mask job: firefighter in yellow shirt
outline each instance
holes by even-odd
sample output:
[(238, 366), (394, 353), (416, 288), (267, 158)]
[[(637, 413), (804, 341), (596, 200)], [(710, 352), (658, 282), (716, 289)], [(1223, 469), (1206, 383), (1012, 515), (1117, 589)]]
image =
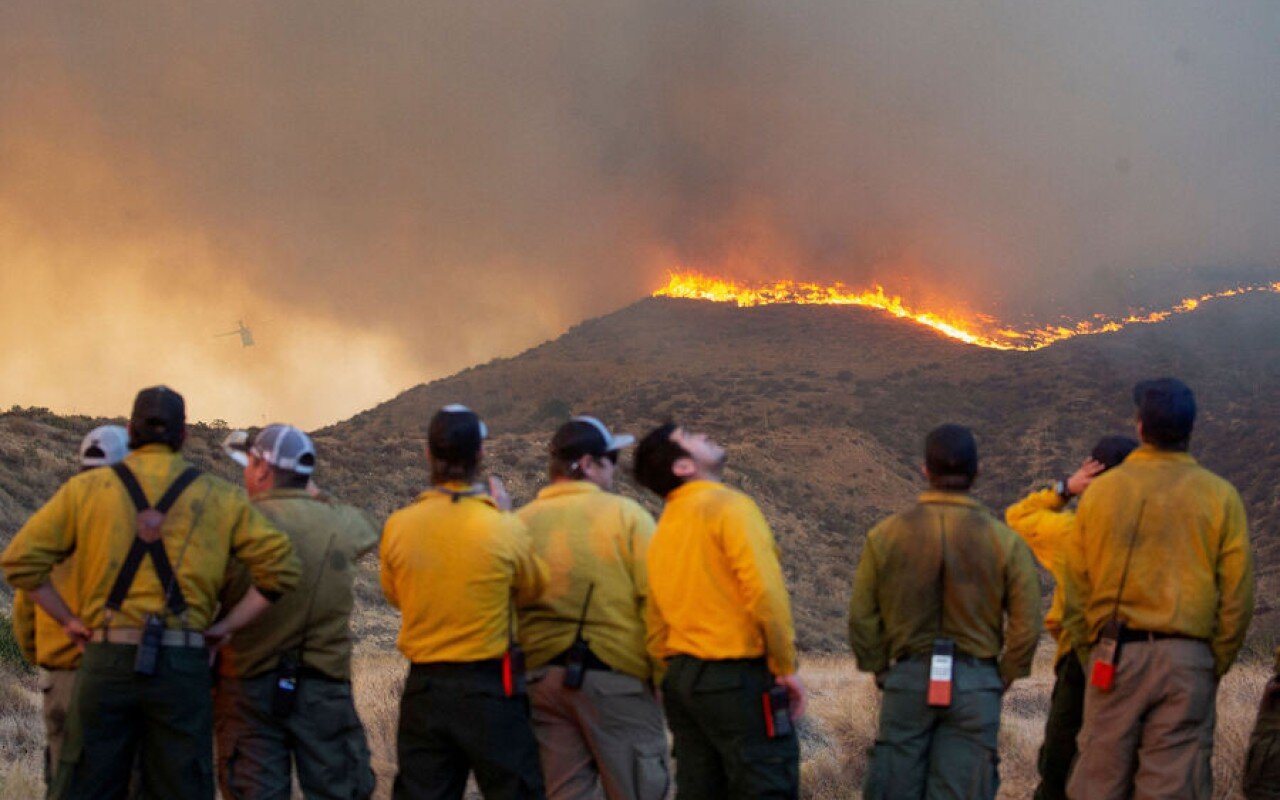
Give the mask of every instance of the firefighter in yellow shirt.
[(477, 482), (487, 430), (476, 414), (460, 404), (441, 408), (428, 425), (428, 455), (432, 486), (408, 506), (392, 514), (385, 525), (380, 551), (382, 588), (390, 604), (401, 611), (402, 623), (396, 645), (411, 663), (401, 702), (397, 739), (398, 772), (393, 791), (394, 798), (461, 800), (471, 770), (486, 800), (539, 800), (545, 793), (524, 685), (523, 655), (515, 640), (515, 605), (532, 602), (545, 591), (546, 568), (534, 554), (525, 525), (512, 513), (500, 483), (491, 478), (488, 494)]
[(1107, 800), (1130, 797), (1207, 798), (1212, 794), (1211, 762), (1218, 680), (1228, 670), (1242, 646), (1253, 608), (1253, 573), (1245, 510), (1238, 493), (1229, 483), (1200, 466), (1187, 452), (1197, 408), (1190, 388), (1175, 378), (1139, 382), (1134, 391), (1140, 446), (1121, 465), (1096, 478), (1082, 498), (1065, 550), (1063, 627), (1075, 648), (1091, 648), (1078, 757), (1067, 788), (1073, 800)]
[(721, 483), (726, 450), (705, 436), (668, 422), (646, 435), (636, 451), (636, 480), (666, 501), (648, 555), (650, 594), (647, 610), (652, 657), (667, 664), (662, 684), (664, 705), (674, 740), (677, 799), (798, 798), (799, 747), (793, 724), (805, 711), (805, 693), (797, 674), (792, 616), (775, 540), (760, 510), (748, 496)]
[[(46, 734), (45, 773), (46, 783), (51, 782), (56, 767), (59, 762), (72, 692), (81, 655), (80, 649), (64, 632), (56, 621), (36, 605), (23, 590), (14, 594), (13, 623), (15, 633), (26, 659), (37, 667), (39, 687), (41, 691)], [(122, 425), (104, 425), (94, 429), (83, 438), (79, 450), (81, 472), (117, 463), (128, 453), (128, 432)], [(73, 559), (69, 558), (54, 568), (50, 576), (51, 584), (65, 597), (70, 595)]]
[(520, 640), (527, 653), (534, 727), (550, 800), (589, 800), (602, 790), (609, 800), (663, 800), (668, 788), (666, 727), (652, 686), (653, 668), (646, 645), (645, 609), (648, 593), (646, 558), (655, 523), (650, 514), (634, 501), (611, 492), (620, 450), (635, 441), (630, 435), (615, 436), (595, 417), (577, 416), (560, 427), (550, 443), (550, 484), (517, 513), (528, 527), (535, 551), (549, 566), (548, 591), (539, 599), (519, 607)]
[(1061, 625), (1063, 600), (1061, 555), (1063, 543), (1075, 524), (1075, 516), (1068, 506), (1072, 498), (1080, 496), (1096, 476), (1122, 462), (1138, 445), (1138, 441), (1122, 436), (1108, 436), (1101, 439), (1077, 471), (1046, 489), (1032, 493), (1006, 510), (1006, 523), (1025, 540), (1042, 566), (1054, 576), (1056, 585), (1044, 626), (1058, 642), (1054, 663), (1056, 677), (1038, 760), (1040, 779), (1034, 800), (1065, 800), (1067, 779), (1077, 751), (1076, 738), (1081, 724), (1086, 683), (1080, 659), (1074, 657), (1068, 638), (1063, 634)]
[[(77, 677), (60, 764), (49, 796), (55, 798), (123, 797), (135, 757), (140, 752), (142, 791), (149, 797), (213, 798), (211, 679), (208, 654), (297, 583), (298, 565), (288, 538), (256, 511), (237, 487), (194, 469), (178, 454), (185, 437), (185, 405), (180, 395), (165, 387), (153, 387), (138, 394), (129, 423), (131, 453), (113, 467), (91, 470), (72, 478), (26, 523), (0, 557), (8, 582), (28, 593), (84, 651)], [(233, 556), (248, 568), (253, 585), (240, 603), (216, 623), (212, 622), (228, 562)], [(73, 588), (64, 599), (50, 578), (55, 566), (74, 553)]]

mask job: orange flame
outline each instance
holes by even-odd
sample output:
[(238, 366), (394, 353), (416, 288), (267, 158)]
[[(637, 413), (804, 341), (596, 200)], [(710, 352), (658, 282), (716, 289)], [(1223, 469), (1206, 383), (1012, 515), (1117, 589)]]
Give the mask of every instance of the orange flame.
[(809, 305), (845, 305), (872, 308), (935, 330), (942, 334), (969, 344), (993, 349), (1027, 351), (1037, 350), (1067, 338), (1113, 332), (1131, 325), (1162, 322), (1174, 315), (1191, 312), (1210, 301), (1259, 292), (1280, 293), (1280, 282), (1240, 286), (1184, 299), (1167, 309), (1152, 311), (1139, 310), (1121, 317), (1110, 317), (1100, 314), (1088, 319), (1021, 330), (1000, 324), (990, 317), (949, 312), (942, 313), (911, 307), (900, 296), (888, 294), (881, 285), (860, 291), (839, 282), (826, 285), (788, 280), (751, 284), (690, 272), (669, 272), (667, 284), (653, 292), (653, 297), (670, 297), (734, 303), (740, 308), (781, 303)]

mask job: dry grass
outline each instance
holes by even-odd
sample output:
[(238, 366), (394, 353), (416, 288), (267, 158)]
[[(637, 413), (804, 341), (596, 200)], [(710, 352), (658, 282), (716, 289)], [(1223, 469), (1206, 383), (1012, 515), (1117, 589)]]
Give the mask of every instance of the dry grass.
[[(868, 751), (874, 740), (879, 696), (870, 678), (856, 671), (852, 658), (841, 656), (813, 656), (806, 659), (802, 673), (811, 694), (810, 714), (802, 726), (802, 797), (810, 800), (858, 797)], [(42, 727), (33, 679), (0, 667), (0, 800), (24, 800), (40, 796), (43, 790), (41, 769)], [(1051, 650), (1044, 646), (1038, 656), (1033, 676), (1015, 685), (1006, 698), (1001, 733), (1001, 798), (1030, 798), (1036, 781), (1035, 762), (1052, 682), (1049, 661)], [(357, 657), (355, 691), (359, 710), (366, 727), (378, 782), (377, 798), (388, 798), (395, 771), (395, 734), (399, 698), (406, 670), (405, 663), (397, 654), (364, 653)], [(1249, 664), (1235, 667), (1219, 688), (1218, 723), (1214, 765), (1218, 800), (1242, 800), (1239, 785), (1244, 754), (1262, 688), (1270, 674), (1267, 665)]]

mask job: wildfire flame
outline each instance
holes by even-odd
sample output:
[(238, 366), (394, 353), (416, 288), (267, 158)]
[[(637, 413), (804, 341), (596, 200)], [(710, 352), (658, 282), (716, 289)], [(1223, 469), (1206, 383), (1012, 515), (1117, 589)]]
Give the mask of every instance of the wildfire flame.
[(1153, 311), (1139, 310), (1123, 316), (1095, 315), (1087, 319), (1024, 329), (1003, 326), (988, 316), (950, 312), (942, 313), (911, 307), (900, 296), (888, 294), (881, 285), (860, 291), (841, 283), (823, 284), (786, 280), (749, 284), (692, 272), (670, 272), (667, 284), (653, 292), (653, 297), (670, 297), (736, 303), (740, 308), (781, 303), (808, 305), (842, 305), (872, 308), (935, 330), (947, 336), (973, 345), (1000, 350), (1034, 351), (1068, 338), (1114, 332), (1131, 325), (1159, 323), (1177, 314), (1191, 312), (1210, 301), (1260, 292), (1280, 293), (1280, 282), (1239, 286), (1182, 300), (1169, 308)]

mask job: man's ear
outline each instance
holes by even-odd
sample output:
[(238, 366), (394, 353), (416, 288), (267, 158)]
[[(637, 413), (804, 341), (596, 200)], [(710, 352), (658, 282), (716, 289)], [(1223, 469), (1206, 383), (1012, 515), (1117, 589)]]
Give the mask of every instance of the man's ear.
[(920, 467), (920, 471), (922, 475), (927, 481), (931, 480), (931, 476), (927, 466), (924, 462), (921, 462)]
[(1146, 442), (1143, 434), (1143, 424), (1140, 418), (1135, 418), (1135, 426), (1138, 440), (1141, 442)]
[(674, 475), (681, 478), (688, 479), (696, 475), (698, 471), (698, 467), (692, 458), (688, 456), (682, 456), (674, 461), (672, 465), (672, 471)]

